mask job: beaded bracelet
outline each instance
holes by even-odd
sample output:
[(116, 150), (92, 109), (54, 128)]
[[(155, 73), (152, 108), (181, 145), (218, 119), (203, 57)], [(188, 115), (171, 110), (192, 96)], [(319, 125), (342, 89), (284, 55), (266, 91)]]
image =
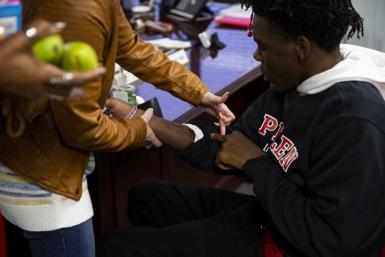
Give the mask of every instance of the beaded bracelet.
[(133, 118), (137, 111), (137, 106), (135, 105), (134, 104), (126, 116), (125, 119), (129, 120)]

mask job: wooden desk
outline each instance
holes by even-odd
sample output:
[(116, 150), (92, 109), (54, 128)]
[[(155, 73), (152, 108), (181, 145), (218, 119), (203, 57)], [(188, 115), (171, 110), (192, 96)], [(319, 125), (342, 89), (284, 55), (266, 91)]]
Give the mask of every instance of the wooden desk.
[[(95, 211), (94, 223), (96, 236), (101, 235), (115, 228), (128, 226), (127, 213), (127, 195), (130, 187), (142, 180), (149, 179), (164, 179), (187, 183), (213, 186), (232, 190), (239, 183), (239, 179), (232, 176), (222, 176), (212, 173), (193, 169), (183, 162), (167, 146), (159, 149), (141, 150), (111, 154), (101, 153), (96, 153), (96, 171), (88, 178)], [(208, 86), (212, 92), (220, 94), (230, 90), (231, 96), (227, 104), (238, 117), (252, 101), (266, 89), (267, 85), (260, 76), (259, 63), (252, 58), (256, 46), (252, 39), (247, 37), (245, 31), (212, 26), (212, 30), (218, 33), (220, 40), (226, 44), (226, 48), (221, 50), (215, 59), (207, 57), (199, 62), (199, 70), (195, 71)], [(205, 113), (199, 108), (194, 108), (190, 105), (150, 85), (146, 84), (138, 87), (137, 93), (146, 100), (156, 96), (158, 99), (165, 119), (181, 122), (195, 122), (201, 125), (213, 123), (214, 118)], [(199, 48), (195, 53), (200, 53)]]
[[(209, 56), (200, 59), (197, 64), (196, 58), (205, 53), (202, 49), (194, 48), (190, 54), (191, 55), (190, 67), (206, 84), (210, 88), (211, 92), (219, 94), (230, 90), (230, 92), (236, 91), (240, 87), (255, 79), (260, 76), (259, 67), (259, 63), (253, 58), (253, 54), (256, 48), (256, 44), (251, 37), (247, 37), (245, 30), (241, 29), (240, 30), (228, 28), (217, 27), (214, 23), (210, 30), (218, 33), (219, 39), (226, 44), (225, 48), (219, 51), (217, 56), (214, 60)], [(187, 112), (191, 110), (192, 106), (149, 84), (145, 84), (137, 87), (137, 94), (141, 96), (146, 100), (150, 99), (155, 96), (157, 97), (162, 109), (163, 114), (165, 119), (182, 121), (180, 118)], [(192, 62), (194, 67), (191, 67)]]

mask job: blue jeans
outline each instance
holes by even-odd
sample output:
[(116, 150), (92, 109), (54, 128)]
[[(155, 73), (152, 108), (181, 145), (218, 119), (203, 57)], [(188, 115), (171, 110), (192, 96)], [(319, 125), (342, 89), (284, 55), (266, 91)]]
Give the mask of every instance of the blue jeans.
[(24, 237), (28, 240), (31, 251), (32, 257), (95, 257), (95, 243), (93, 230), (92, 219), (90, 219), (80, 224), (72, 227), (60, 229), (52, 231), (39, 232), (23, 231)]

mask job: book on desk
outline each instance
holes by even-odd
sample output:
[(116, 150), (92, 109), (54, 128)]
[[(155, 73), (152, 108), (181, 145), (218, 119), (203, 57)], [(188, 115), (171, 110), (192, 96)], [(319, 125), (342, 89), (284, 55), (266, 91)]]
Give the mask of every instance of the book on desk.
[(221, 10), (217, 16), (216, 15), (215, 22), (216, 22), (220, 24), (229, 25), (240, 27), (244, 27), (246, 28), (249, 26), (250, 22), (251, 14), (252, 12), (250, 8), (247, 10), (243, 9), (240, 4), (235, 4)]

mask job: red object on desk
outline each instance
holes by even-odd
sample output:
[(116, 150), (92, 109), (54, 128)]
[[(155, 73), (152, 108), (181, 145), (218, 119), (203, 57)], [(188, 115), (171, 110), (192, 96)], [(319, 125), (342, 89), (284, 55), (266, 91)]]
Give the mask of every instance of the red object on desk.
[(226, 25), (230, 25), (239, 27), (243, 27), (248, 28), (248, 27), (250, 23), (250, 18), (244, 18), (229, 16), (223, 15), (225, 16), (220, 16), (216, 18), (215, 19), (216, 22), (222, 24)]
[(6, 237), (5, 226), (3, 217), (0, 214), (0, 257), (7, 257), (7, 252)]

